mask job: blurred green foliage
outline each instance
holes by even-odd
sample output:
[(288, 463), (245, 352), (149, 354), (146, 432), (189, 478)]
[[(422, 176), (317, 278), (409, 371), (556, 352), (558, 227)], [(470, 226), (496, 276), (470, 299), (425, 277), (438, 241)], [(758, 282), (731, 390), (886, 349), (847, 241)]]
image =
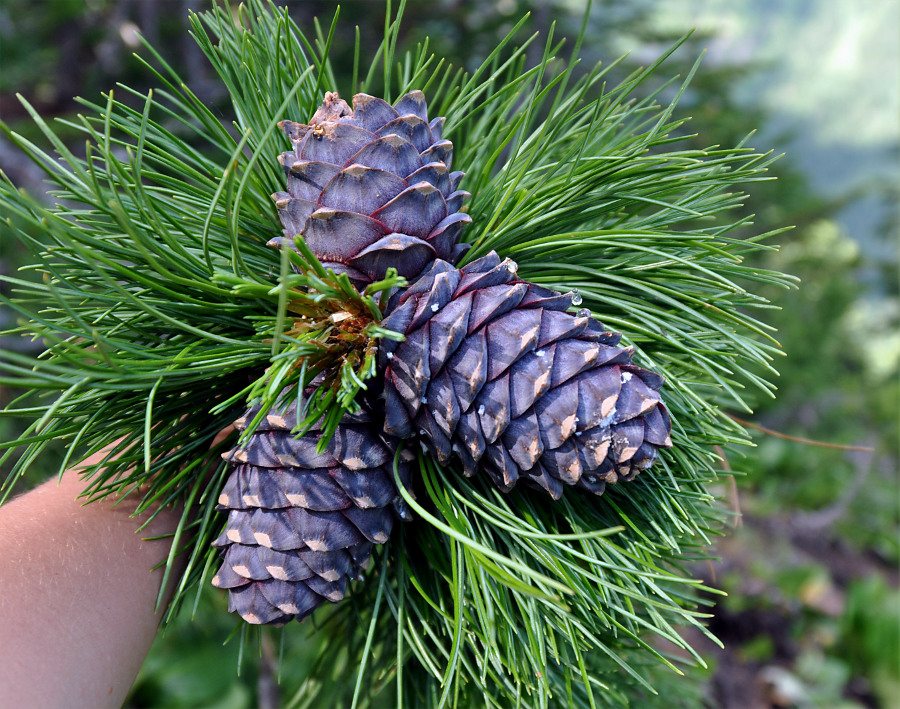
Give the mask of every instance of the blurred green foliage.
[(834, 653), (844, 661), (855, 675), (868, 677), (872, 683), (876, 693), (886, 708), (900, 696), (900, 681), (897, 676), (897, 671), (900, 666), (900, 636), (896, 631), (900, 623), (900, 600), (895, 589), (880, 575), (853, 581), (849, 589), (846, 610), (840, 620), (839, 633)]
[(781, 366), (782, 382), (777, 401), (759, 406), (763, 422), (770, 428), (786, 434), (831, 443), (874, 447), (874, 454), (841, 451), (759, 435), (759, 452), (742, 466), (748, 474), (747, 489), (756, 493), (759, 514), (771, 514), (780, 509), (815, 511), (837, 504), (848, 509), (835, 520), (835, 532), (858, 549), (871, 548), (893, 563), (900, 561), (900, 498), (885, 491), (896, 490), (897, 403), (900, 399), (896, 348), (890, 341), (896, 331), (896, 316), (886, 312), (883, 321), (869, 322), (862, 329), (858, 320), (865, 311), (867, 300), (862, 284), (851, 276), (863, 261), (859, 247), (831, 220), (818, 218), (799, 230), (770, 261), (770, 267), (782, 268), (802, 278), (802, 287), (789, 306), (773, 314), (771, 320), (778, 328), (786, 356)]

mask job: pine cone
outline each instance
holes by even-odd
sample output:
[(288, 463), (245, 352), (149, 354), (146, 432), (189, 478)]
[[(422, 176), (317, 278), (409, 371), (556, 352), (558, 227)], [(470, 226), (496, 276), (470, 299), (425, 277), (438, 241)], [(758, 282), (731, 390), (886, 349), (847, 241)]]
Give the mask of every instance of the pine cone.
[[(290, 431), (296, 424), (296, 404), (281, 414), (270, 413), (243, 446), (222, 456), (235, 466), (219, 498), (219, 510), (230, 510), (225, 532), (213, 543), (220, 548), (224, 562), (212, 582), (216, 587), (229, 589), (229, 609), (251, 623), (281, 625), (296, 617), (300, 621), (325, 601), (338, 602), (345, 596), (348, 580), (359, 578), (362, 570), (369, 566), (372, 547), (387, 541), (396, 515), (406, 520), (411, 516), (396, 489), (392, 474), (396, 442), (380, 432), (365, 413), (344, 417), (325, 453), (317, 454), (318, 428), (296, 438)], [(401, 453), (400, 473), (405, 482), (409, 480), (411, 453)], [(259, 409), (252, 409), (235, 424), (241, 431)]]
[(510, 491), (520, 478), (549, 492), (556, 500), (567, 483), (601, 494), (606, 484), (631, 479), (654, 462), (658, 448), (671, 446), (669, 417), (659, 395), (663, 377), (631, 364), (633, 348), (617, 346), (621, 335), (607, 331), (587, 314), (568, 313), (573, 298), (515, 279), (515, 264), (492, 253), (459, 269), (440, 259), (409, 288), (395, 294), (389, 301), (383, 326), (406, 335), (404, 343), (385, 341), (379, 353), (379, 370), (384, 373), (385, 432), (404, 439), (418, 434), (442, 465), (456, 456), (469, 476), (483, 468), (503, 491)]
[[(391, 265), (405, 278), (415, 277), (437, 257), (456, 263), (469, 246), (458, 243), (460, 230), (472, 219), (458, 210), (469, 192), (455, 190), (463, 173), (449, 172), (453, 144), (440, 138), (444, 117), (428, 122), (425, 98), (421, 91), (413, 91), (399, 99), (394, 107), (380, 99), (362, 93), (353, 97), (353, 109), (335, 93), (326, 93), (324, 102), (307, 125), (283, 120), (280, 125), (295, 148), (278, 157), (287, 175), (288, 191), (273, 194), (288, 243), (299, 233), (324, 265), (338, 273), (346, 273), (358, 286), (382, 279)], [(269, 243), (280, 246), (286, 240), (279, 236)]]

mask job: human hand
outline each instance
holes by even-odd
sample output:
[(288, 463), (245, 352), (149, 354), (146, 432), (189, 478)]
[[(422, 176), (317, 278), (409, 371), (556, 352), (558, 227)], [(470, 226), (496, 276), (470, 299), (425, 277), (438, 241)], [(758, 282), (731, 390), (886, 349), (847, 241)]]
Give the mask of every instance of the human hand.
[[(81, 495), (87, 485), (77, 469), (103, 461), (108, 451), (101, 451), (65, 473), (59, 483), (56, 478), (0, 506), (0, 709), (35, 709), (57, 707), (95, 709), (121, 707), (153, 642), (165, 603), (156, 608), (163, 569), (152, 570), (166, 561), (182, 510), (174, 506), (133, 515), (136, 501), (104, 499), (86, 505)], [(177, 560), (170, 586), (179, 577), (183, 560)], [(231, 426), (216, 437), (213, 448), (231, 433)]]

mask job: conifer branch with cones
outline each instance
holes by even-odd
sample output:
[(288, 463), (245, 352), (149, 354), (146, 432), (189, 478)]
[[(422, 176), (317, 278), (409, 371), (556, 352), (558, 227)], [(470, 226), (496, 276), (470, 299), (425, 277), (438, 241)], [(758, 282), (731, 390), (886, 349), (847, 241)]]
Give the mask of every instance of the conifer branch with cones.
[[(720, 408), (745, 408), (741, 388), (769, 390), (776, 343), (752, 310), (769, 305), (752, 291), (758, 281), (791, 285), (790, 278), (745, 265), (744, 256), (765, 246), (761, 237), (743, 237), (739, 186), (765, 178), (770, 156), (745, 148), (677, 146), (682, 125), (675, 108), (696, 66), (667, 103), (648, 82), (672, 51), (609, 89), (605, 67), (582, 70), (550, 38), (537, 66), (528, 66), (524, 18), (471, 76), (441, 64), (426, 49), (395, 56), (401, 17), (389, 18), (380, 51), (342, 94), (327, 54), (336, 28), (314, 40), (272, 3), (253, 0), (239, 10), (218, 8), (191, 17), (195, 38), (229, 93), (235, 123), (231, 131), (166, 64), (147, 63), (161, 88), (123, 100), (111, 91), (68, 125), (88, 140), (88, 157), (78, 157), (23, 99), (50, 149), (0, 123), (3, 134), (45, 171), (58, 204), (48, 206), (1, 179), (0, 196), (9, 232), (33, 250), (37, 279), (0, 276), (15, 293), (0, 300), (22, 317), (11, 333), (44, 340), (47, 350), (38, 360), (12, 351), (0, 353), (0, 382), (31, 393), (3, 413), (33, 419), (22, 438), (4, 445), (0, 465), (19, 449), (1, 495), (57, 440), (68, 446), (59, 469), (114, 443), (110, 457), (86, 472), (91, 497), (136, 494), (138, 511), (180, 500), (186, 513), (173, 542), (189, 559), (165, 618), (170, 622), (212, 584), (228, 591), (230, 608), (261, 632), (281, 632), (289, 643), (307, 616), (320, 629), (309, 642), (313, 659), (298, 697), (310, 706), (553, 705), (587, 706), (670, 705), (675, 674), (704, 663), (677, 630), (687, 624), (704, 632), (699, 583), (688, 572), (724, 516), (709, 489), (717, 474), (718, 448), (746, 444), (746, 432)], [(220, 461), (210, 475), (207, 451), (219, 430), (235, 422), (238, 433), (213, 454)], [(679, 660), (657, 649), (659, 638), (683, 651)]]
[[(468, 193), (454, 189), (463, 173), (449, 173), (453, 145), (439, 137), (444, 118), (429, 121), (423, 93), (415, 90), (400, 98), (395, 107), (373, 96), (356, 94), (352, 108), (331, 92), (308, 124), (280, 123), (295, 149), (279, 156), (288, 179), (288, 191), (274, 194), (285, 235), (269, 243), (292, 249), (294, 235), (301, 235), (320, 262), (362, 286), (387, 278), (389, 268), (411, 278), (411, 284), (388, 297), (382, 326), (405, 337), (378, 348), (382, 401), (372, 405), (375, 420), (344, 419), (335, 433), (337, 441), (352, 440), (349, 453), (342, 444), (322, 459), (311, 452), (316, 435), (294, 439), (279, 407), (268, 412), (267, 425), (225, 458), (236, 465), (222, 497), (222, 508), (231, 511), (227, 530), (217, 545), (225, 548), (223, 565), (213, 584), (230, 590), (232, 607), (251, 623), (282, 623), (288, 618), (304, 618), (324, 600), (342, 600), (349, 577), (368, 561), (370, 543), (386, 543), (392, 525), (386, 504), (399, 497), (382, 471), (401, 441), (416, 438), (443, 466), (457, 460), (468, 477), (483, 471), (506, 493), (521, 479), (559, 499), (565, 483), (602, 495), (606, 484), (631, 479), (652, 465), (659, 447), (671, 447), (670, 424), (658, 392), (663, 378), (631, 363), (633, 349), (618, 347), (620, 336), (605, 330), (588, 312), (570, 314), (573, 298), (515, 279), (516, 264), (491, 253), (458, 269), (441, 256), (457, 261), (469, 248), (457, 238), (470, 217), (457, 210)], [(327, 567), (328, 577), (313, 573), (303, 560), (321, 551), (341, 556)]]

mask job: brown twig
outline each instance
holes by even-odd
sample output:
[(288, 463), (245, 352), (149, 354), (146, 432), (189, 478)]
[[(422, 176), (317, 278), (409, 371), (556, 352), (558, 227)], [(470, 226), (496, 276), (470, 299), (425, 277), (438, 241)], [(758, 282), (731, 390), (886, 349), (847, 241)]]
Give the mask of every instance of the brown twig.
[(274, 644), (269, 633), (265, 631), (261, 638), (261, 656), (259, 662), (259, 672), (257, 682), (257, 706), (261, 709), (275, 709), (281, 705), (281, 695), (278, 683), (278, 667), (279, 659), (275, 649)]
[(726, 413), (727, 416), (736, 422), (746, 427), (754, 429), (771, 436), (786, 440), (803, 444), (833, 449), (849, 451), (874, 452), (874, 448), (870, 447), (862, 446), (843, 445), (787, 435), (745, 420), (731, 414)]
[(725, 454), (724, 448), (717, 445), (713, 447), (720, 459), (723, 469), (731, 474), (728, 479), (728, 498), (730, 498), (731, 506), (735, 516), (733, 521), (732, 526), (736, 528), (743, 526), (742, 515), (738, 488), (732, 470)]

